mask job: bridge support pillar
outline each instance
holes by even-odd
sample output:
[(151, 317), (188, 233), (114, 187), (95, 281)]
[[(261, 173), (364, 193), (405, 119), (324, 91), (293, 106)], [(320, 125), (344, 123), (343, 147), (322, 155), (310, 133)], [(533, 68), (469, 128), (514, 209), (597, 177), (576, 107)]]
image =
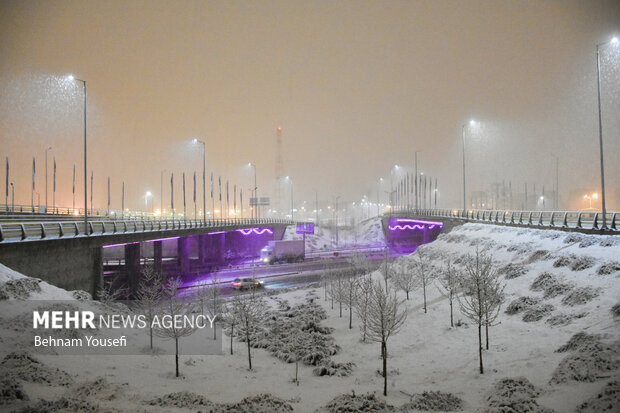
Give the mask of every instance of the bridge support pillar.
[(178, 242), (178, 262), (179, 268), (181, 275), (185, 275), (185, 274), (189, 273), (190, 264), (189, 253), (189, 237), (182, 237), (177, 240)]
[(200, 265), (204, 265), (206, 261), (206, 244), (207, 244), (206, 240), (207, 234), (202, 234), (204, 235), (198, 235), (198, 260)]
[(138, 289), (140, 277), (140, 243), (133, 243), (125, 245), (124, 249), (125, 255), (125, 268), (124, 268), (130, 291), (131, 294), (135, 293)]
[(423, 233), (423, 243), (428, 243), (431, 241), (430, 236), (430, 231), (428, 227), (426, 226), (424, 226)]
[(220, 241), (219, 245), (219, 249), (220, 253), (219, 256), (219, 260), (223, 265), (226, 261), (226, 257), (227, 253), (226, 248), (226, 235), (227, 234), (223, 233), (219, 235), (219, 241)]
[(155, 241), (154, 240), (153, 245), (154, 270), (159, 273), (161, 274), (162, 273), (163, 265), (162, 266), (163, 258), (163, 246), (162, 241)]
[(100, 290), (104, 287), (103, 274), (103, 248), (99, 247), (95, 247), (92, 252), (93, 258), (93, 275), (92, 273), (93, 281), (93, 285), (92, 296), (97, 300)]

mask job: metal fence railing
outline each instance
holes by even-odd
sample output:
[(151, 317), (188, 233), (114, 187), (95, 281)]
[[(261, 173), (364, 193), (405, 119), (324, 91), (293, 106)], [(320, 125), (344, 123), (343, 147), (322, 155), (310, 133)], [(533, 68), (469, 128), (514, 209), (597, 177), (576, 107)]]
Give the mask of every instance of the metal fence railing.
[[(497, 223), (554, 228), (592, 229), (597, 230), (602, 229), (602, 212), (598, 211), (520, 211), (498, 210), (480, 210), (474, 209), (468, 210), (446, 209), (432, 209), (410, 210), (405, 209), (403, 210), (395, 210), (394, 213), (412, 213), (424, 216), (446, 217), (474, 221), (492, 223)], [(613, 231), (617, 231), (617, 220), (620, 213), (607, 211), (606, 216), (607, 230)]]
[(267, 219), (232, 218), (228, 219), (209, 219), (205, 220), (199, 219), (167, 219), (93, 220), (89, 219), (87, 227), (84, 221), (58, 221), (52, 222), (45, 220), (40, 221), (0, 222), (0, 243), (27, 241), (46, 239), (61, 239), (82, 236), (97, 236), (130, 233), (139, 233), (159, 231), (168, 231), (201, 228), (221, 228), (223, 229), (244, 226), (275, 224), (283, 224), (292, 225), (293, 221), (277, 219)]

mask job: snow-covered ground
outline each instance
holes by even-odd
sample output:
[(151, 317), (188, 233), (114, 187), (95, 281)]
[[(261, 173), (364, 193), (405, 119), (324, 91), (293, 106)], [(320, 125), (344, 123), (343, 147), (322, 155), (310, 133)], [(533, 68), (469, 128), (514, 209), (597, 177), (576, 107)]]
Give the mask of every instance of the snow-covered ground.
[[(268, 393), (287, 402), (297, 412), (313, 412), (341, 395), (376, 393), (376, 398), (398, 408), (410, 402), (409, 395), (438, 390), (462, 399), (464, 412), (482, 411), (494, 403), (493, 385), (502, 386), (501, 379), (523, 377), (534, 386), (536, 396), (513, 410), (488, 410), (493, 411), (545, 411), (540, 406), (559, 412), (571, 412), (588, 399), (600, 393), (608, 382), (619, 379), (620, 318), (611, 311), (620, 301), (620, 238), (551, 231), (524, 229), (478, 224), (466, 224), (440, 236), (436, 241), (421, 248), (439, 267), (449, 259), (458, 263), (465, 254), (474, 254), (477, 248), (492, 256), (505, 274), (506, 298), (497, 325), (490, 329), (490, 349), (484, 352), (485, 374), (478, 374), (477, 328), (469, 323), (455, 306), (455, 319), (470, 325), (450, 328), (448, 301), (433, 284), (427, 290), (429, 305), (426, 315), (422, 310), (422, 291), (415, 291), (407, 303), (408, 318), (402, 330), (388, 341), (388, 397), (380, 396), (382, 388), (380, 349), (377, 343), (362, 343), (355, 315), (353, 329), (348, 329), (347, 312), (340, 319), (337, 306), (332, 311), (330, 302), (323, 299), (323, 289), (316, 284), (265, 298), (275, 309), (277, 302), (303, 303), (314, 290), (315, 299), (329, 315), (319, 325), (334, 328), (333, 336), (341, 351), (330, 358), (335, 362), (355, 362), (352, 374), (345, 377), (312, 375), (312, 367), (300, 365), (300, 386), (292, 383), (296, 365), (283, 362), (264, 349), (253, 349), (253, 370), (248, 372), (246, 344), (234, 341), (234, 355), (229, 355), (226, 338), (222, 355), (181, 357), (181, 378), (174, 378), (174, 358), (166, 355), (114, 356), (78, 356), (34, 355), (42, 364), (56, 371), (55, 381), (36, 383), (20, 380), (29, 401), (16, 401), (0, 408), (17, 408), (40, 399), (75, 398), (91, 402), (104, 411), (205, 411), (205, 401), (183, 408), (150, 405), (146, 402), (177, 392), (195, 393), (214, 403), (235, 403), (247, 396)], [(551, 384), (558, 364), (575, 352), (554, 352), (579, 332), (597, 335), (602, 346), (610, 346), (613, 357), (610, 369), (596, 373), (592, 382), (569, 381)], [(3, 328), (0, 343), (0, 359), (15, 350), (20, 327), (11, 321), (17, 299), (0, 300), (0, 315)], [(539, 307), (546, 305), (541, 320), (523, 322), (524, 310), (510, 316), (503, 311), (519, 297), (531, 297)], [(28, 297), (67, 299), (72, 295), (45, 283), (39, 283), (41, 291)], [(0, 265), (0, 290), (7, 291), (7, 283), (24, 277)], [(256, 401), (247, 411), (287, 411), (286, 406), (276, 409), (272, 403), (260, 410)], [(618, 390), (608, 403), (611, 411), (618, 411)], [(55, 369), (69, 373), (70, 383), (63, 382)], [(0, 369), (9, 369), (12, 364), (5, 360)], [(239, 405), (228, 411), (241, 411), (244, 407)], [(398, 259), (405, 262), (413, 258), (406, 256)], [(586, 411), (600, 411), (600, 405)], [(12, 377), (4, 370), (2, 377)], [(14, 297), (13, 286), (8, 296)]]

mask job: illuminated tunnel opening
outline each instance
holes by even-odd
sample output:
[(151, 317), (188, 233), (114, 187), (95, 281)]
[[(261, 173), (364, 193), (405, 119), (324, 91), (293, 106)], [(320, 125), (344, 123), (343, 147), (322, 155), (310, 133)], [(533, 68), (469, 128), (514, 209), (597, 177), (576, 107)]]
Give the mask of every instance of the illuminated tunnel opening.
[(397, 255), (409, 254), (414, 252), (419, 246), (433, 241), (439, 236), (444, 224), (439, 221), (433, 221), (404, 218), (390, 218), (388, 222), (387, 241), (388, 246), (392, 254)]

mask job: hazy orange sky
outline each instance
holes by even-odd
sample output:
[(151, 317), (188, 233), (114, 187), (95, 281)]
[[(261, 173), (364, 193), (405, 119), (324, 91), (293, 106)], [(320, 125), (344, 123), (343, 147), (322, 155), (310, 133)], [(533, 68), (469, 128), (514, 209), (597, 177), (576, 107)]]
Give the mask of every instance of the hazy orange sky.
[[(478, 190), (502, 179), (520, 189), (525, 181), (552, 189), (555, 181), (555, 156), (559, 157), (561, 206), (580, 209), (583, 191), (599, 191), (600, 179), (596, 91), (596, 45), (620, 34), (620, 3), (616, 1), (251, 1), (5, 1), (0, 2), (0, 155), (11, 160), (11, 179), (16, 185), (16, 202), (29, 204), (32, 157), (37, 156), (37, 192), (44, 196), (44, 152), (50, 146), (58, 164), (58, 204), (70, 206), (73, 163), (78, 166), (77, 203), (82, 205), (82, 106), (80, 85), (63, 79), (70, 72), (87, 81), (89, 168), (95, 171), (95, 206), (105, 207), (105, 179), (112, 177), (112, 207), (120, 208), (120, 185), (125, 180), (128, 207), (141, 207), (145, 191), (152, 190), (158, 207), (161, 171), (174, 172), (178, 184), (181, 172), (201, 174), (201, 150), (188, 142), (196, 135), (207, 143), (207, 169), (243, 187), (246, 201), (253, 178), (245, 163), (256, 163), (260, 192), (271, 191), (275, 177), (276, 127), (283, 126), (283, 172), (294, 180), (296, 199), (313, 202), (316, 190), (321, 201), (330, 202), (337, 195), (348, 201), (358, 201), (365, 194), (376, 200), (378, 177), (388, 178), (393, 164), (412, 166), (415, 150), (424, 173), (438, 177), (441, 192), (440, 207), (461, 206), (461, 125), (473, 117), (483, 122), (481, 131), (469, 131), (466, 140), (468, 189)], [(609, 209), (620, 209), (620, 46), (603, 49), (603, 113)]]

